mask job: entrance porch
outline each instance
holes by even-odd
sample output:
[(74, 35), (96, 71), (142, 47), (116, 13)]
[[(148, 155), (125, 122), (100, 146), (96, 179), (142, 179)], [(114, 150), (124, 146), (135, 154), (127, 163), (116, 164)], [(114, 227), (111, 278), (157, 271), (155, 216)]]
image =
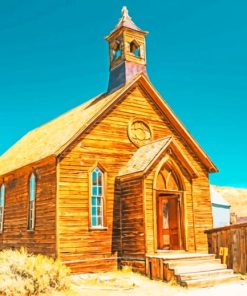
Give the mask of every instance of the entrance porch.
[(183, 251), (168, 251), (154, 254), (146, 254), (146, 275), (151, 279), (156, 279), (164, 281), (175, 281), (179, 284), (186, 287), (206, 287), (221, 283), (235, 281), (240, 277), (233, 273), (233, 269), (227, 269), (226, 264), (221, 264), (220, 259), (216, 259), (214, 254), (198, 253), (191, 253)]

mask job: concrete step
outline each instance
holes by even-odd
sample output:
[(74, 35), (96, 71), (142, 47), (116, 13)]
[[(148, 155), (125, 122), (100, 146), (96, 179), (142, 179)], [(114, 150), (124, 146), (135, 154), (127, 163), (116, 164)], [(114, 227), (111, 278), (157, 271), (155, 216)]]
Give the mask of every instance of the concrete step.
[(239, 280), (239, 276), (234, 274), (229, 274), (231, 275), (224, 275), (213, 278), (204, 278), (200, 279), (188, 280), (180, 282), (181, 285), (187, 287), (206, 287), (213, 286), (217, 284), (224, 283), (234, 282)]
[(227, 275), (231, 275), (233, 274), (233, 270), (231, 269), (223, 269), (221, 270), (205, 271), (201, 272), (187, 273), (178, 275), (177, 278), (178, 281), (183, 281), (199, 279), (206, 278), (214, 278), (220, 276)]
[(193, 273), (200, 272), (209, 271), (226, 269), (227, 268), (226, 264), (222, 264), (216, 263), (218, 264), (208, 263), (206, 262), (200, 265), (192, 266), (179, 266), (174, 268), (174, 274), (177, 275), (189, 273)]
[(170, 269), (175, 269), (176, 267), (183, 266), (193, 266), (202, 265), (206, 263), (207, 264), (221, 264), (221, 260), (220, 259), (210, 258), (204, 258), (202, 259), (194, 258), (192, 259), (180, 260), (164, 261), (165, 265), (166, 263)]

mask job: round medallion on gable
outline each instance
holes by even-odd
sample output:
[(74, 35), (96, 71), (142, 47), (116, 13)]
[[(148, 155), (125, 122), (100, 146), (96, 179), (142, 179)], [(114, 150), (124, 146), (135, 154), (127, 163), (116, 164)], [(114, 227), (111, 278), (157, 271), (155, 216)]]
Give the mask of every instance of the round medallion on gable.
[(133, 120), (135, 121), (131, 121), (128, 128), (128, 136), (132, 143), (139, 147), (144, 145), (148, 143), (152, 140), (152, 134), (151, 129), (147, 123), (146, 123), (142, 120)]

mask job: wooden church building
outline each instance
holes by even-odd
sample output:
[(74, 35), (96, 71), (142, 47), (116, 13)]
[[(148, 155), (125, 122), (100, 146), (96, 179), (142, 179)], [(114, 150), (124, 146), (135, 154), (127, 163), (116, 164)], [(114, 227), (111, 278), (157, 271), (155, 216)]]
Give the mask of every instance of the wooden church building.
[(207, 238), (203, 231), (212, 228), (212, 213), (210, 197), (209, 173), (217, 172), (217, 168), (179, 120), (149, 80), (146, 70), (146, 53), (145, 38), (147, 34), (133, 23), (125, 6), (122, 11), (122, 16), (115, 28), (106, 38), (109, 44), (110, 73), (108, 90), (92, 99), (48, 123), (31, 131), (0, 157), (0, 248), (17, 248), (24, 246), (32, 253), (41, 253), (58, 258), (77, 272), (112, 270), (121, 264), (139, 264), (144, 270), (146, 255), (177, 250), (192, 252), (207, 252)]

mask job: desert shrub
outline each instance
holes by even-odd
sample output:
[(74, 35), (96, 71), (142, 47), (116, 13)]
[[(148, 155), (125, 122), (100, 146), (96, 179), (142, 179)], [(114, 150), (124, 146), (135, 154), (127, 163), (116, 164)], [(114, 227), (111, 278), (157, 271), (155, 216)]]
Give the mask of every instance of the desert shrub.
[(63, 265), (60, 261), (41, 255), (36, 255), (28, 254), (26, 250), (23, 248), (19, 250), (4, 250), (0, 252), (0, 295), (10, 296), (33, 295), (38, 295), (41, 293), (51, 292), (53, 290), (61, 290), (69, 288), (70, 282), (68, 277), (69, 273), (69, 269)]

